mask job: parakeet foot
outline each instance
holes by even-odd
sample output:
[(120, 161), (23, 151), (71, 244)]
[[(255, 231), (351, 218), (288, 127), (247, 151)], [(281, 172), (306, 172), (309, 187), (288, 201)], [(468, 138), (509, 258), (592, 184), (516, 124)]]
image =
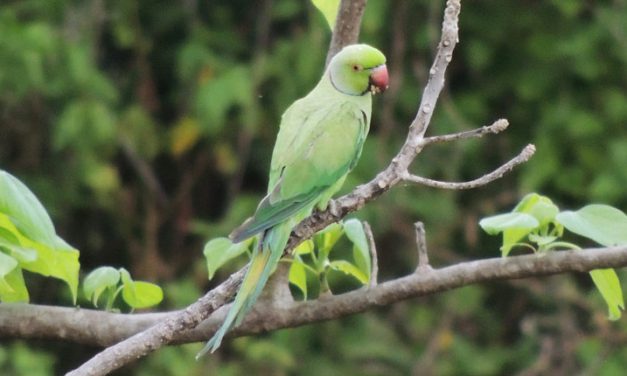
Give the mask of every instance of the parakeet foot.
[(341, 212), (340, 208), (336, 202), (335, 200), (331, 199), (328, 203), (328, 209), (330, 214), (335, 217), (339, 217), (341, 216)]

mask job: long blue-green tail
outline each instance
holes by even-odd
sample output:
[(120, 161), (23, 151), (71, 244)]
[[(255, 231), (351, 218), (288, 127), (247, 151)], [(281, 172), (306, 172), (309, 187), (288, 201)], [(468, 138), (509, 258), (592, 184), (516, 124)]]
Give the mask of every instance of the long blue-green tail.
[(219, 347), (223, 338), (231, 327), (238, 325), (250, 310), (260, 295), (269, 277), (273, 272), (281, 257), (290, 235), (291, 227), (289, 220), (268, 230), (260, 241), (260, 245), (254, 252), (247, 272), (225, 319), (222, 325), (201, 351), (197, 354), (196, 359), (210, 351), (213, 352)]

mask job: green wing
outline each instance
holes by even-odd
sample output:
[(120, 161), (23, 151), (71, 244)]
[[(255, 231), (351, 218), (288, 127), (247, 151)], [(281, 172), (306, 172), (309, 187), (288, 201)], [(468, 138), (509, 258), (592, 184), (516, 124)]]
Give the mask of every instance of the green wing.
[(240, 241), (267, 229), (285, 220), (305, 208), (313, 207), (325, 192), (352, 169), (359, 157), (369, 126), (369, 109), (363, 109), (351, 101), (337, 101), (330, 98), (322, 104), (307, 97), (294, 103), (286, 112), (283, 117), (272, 160), (270, 176), (269, 193), (261, 202), (254, 216), (233, 232), (230, 237), (235, 241)]

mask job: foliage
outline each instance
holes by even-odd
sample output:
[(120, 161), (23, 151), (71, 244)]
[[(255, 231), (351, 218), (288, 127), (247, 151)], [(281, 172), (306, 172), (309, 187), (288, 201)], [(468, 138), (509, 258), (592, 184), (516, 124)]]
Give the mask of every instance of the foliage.
[[(48, 213), (33, 193), (20, 181), (5, 171), (0, 170), (0, 301), (9, 302), (28, 302), (29, 296), (22, 272), (24, 270), (61, 279), (70, 287), (74, 304), (77, 299), (79, 264), (79, 251), (73, 248), (57, 235)], [(107, 309), (111, 309), (116, 296), (121, 292), (125, 302), (132, 308), (146, 308), (157, 304), (164, 298), (161, 288), (151, 283), (139, 281), (133, 281), (129, 273), (123, 267), (118, 271), (110, 267), (100, 267), (88, 275), (85, 279), (83, 288), (86, 296), (96, 307), (99, 298), (103, 291), (107, 291)], [(122, 286), (116, 288), (121, 280)]]
[[(316, 289), (322, 293), (329, 292), (328, 278), (327, 276), (330, 271), (338, 271), (355, 278), (360, 284), (367, 284), (370, 279), (371, 265), (370, 250), (362, 223), (355, 219), (349, 219), (340, 224), (334, 224), (317, 233), (314, 237), (301, 243), (293, 252), (289, 274), (289, 281), (299, 290), (305, 300), (308, 296), (308, 274), (313, 277), (312, 282), (318, 282)], [(213, 278), (217, 270), (229, 261), (246, 252), (251, 253), (251, 247), (258, 247), (254, 237), (242, 242), (234, 244), (227, 238), (217, 238), (209, 241), (205, 246), (203, 251), (207, 264), (209, 279)], [(343, 259), (330, 260), (331, 251), (344, 233), (352, 244), (353, 256), (353, 262)]]
[(103, 266), (94, 270), (86, 276), (83, 282), (83, 290), (86, 298), (91, 300), (92, 304), (97, 307), (100, 296), (104, 291), (106, 300), (106, 309), (111, 310), (114, 302), (119, 293), (122, 292), (122, 296), (125, 303), (133, 309), (138, 309), (150, 307), (159, 304), (163, 298), (163, 290), (158, 286), (149, 282), (137, 281), (133, 281), (129, 273), (126, 269), (122, 268), (118, 270), (108, 266)]
[(312, 0), (312, 3), (321, 11), (325, 18), (328, 23), (331, 30), (334, 28), (336, 18), (339, 5), (339, 0)]
[(0, 170), (0, 301), (9, 302), (28, 302), (29, 298), (23, 275), (23, 270), (60, 279), (67, 283), (71, 291), (74, 303), (77, 297), (79, 263), (78, 258), (79, 252), (70, 246), (56, 234), (53, 224), (48, 214), (34, 194), (20, 181), (5, 171)]
[[(244, 257), (223, 265), (207, 283), (207, 266), (198, 253), (208, 240), (226, 235), (251, 213), (265, 192), (267, 171), (279, 118), (288, 105), (311, 89), (321, 74), (329, 38), (327, 21), (309, 2), (296, 0), (207, 2), (16, 0), (0, 4), (0, 167), (22, 180), (48, 209), (58, 234), (79, 250), (82, 269), (92, 270), (103, 265), (123, 265), (138, 279), (166, 285), (162, 308), (178, 309), (242, 264)], [(561, 207), (580, 207), (589, 202), (603, 202), (623, 210), (627, 205), (627, 146), (626, 10), (622, 2), (551, 1), (465, 2), (461, 12), (460, 41), (447, 74), (447, 87), (435, 111), (430, 134), (467, 130), (505, 116), (512, 126), (502, 136), (429, 148), (422, 153), (412, 172), (441, 180), (468, 180), (510, 158), (522, 146), (533, 141), (539, 151), (521, 170), (485, 188), (462, 193), (411, 187), (395, 189), (357, 213), (372, 225), (379, 252), (380, 279), (412, 272), (415, 267), (414, 221), (424, 221), (433, 265), (446, 265), (464, 259), (488, 257), (502, 244), (478, 231), (476, 219), (513, 207), (524, 192), (542, 191)], [(591, 302), (599, 299), (587, 277), (569, 276), (483, 285), (402, 304), (342, 320), (227, 342), (222, 353), (207, 360), (203, 367), (173, 369), (172, 364), (187, 364), (196, 351), (168, 350), (164, 361), (161, 352), (121, 374), (322, 374), (429, 374), (513, 374), (531, 371), (548, 374), (617, 374), (627, 366), (624, 348), (625, 319), (609, 323)], [(346, 190), (373, 177), (391, 158), (414, 116), (439, 33), (443, 1), (398, 1), (368, 0), (361, 31), (361, 40), (381, 48), (388, 57), (393, 87), (374, 101), (372, 128), (359, 164), (344, 184)], [(83, 346), (21, 345), (32, 366), (41, 363), (45, 374), (62, 374), (92, 352)], [(23, 273), (31, 300), (48, 304), (68, 304), (70, 292), (33, 273)], [(358, 280), (336, 271), (327, 273), (334, 292), (355, 288)], [(352, 245), (344, 238), (332, 249), (334, 259), (353, 260)], [(268, 364), (256, 343), (268, 344), (278, 359), (295, 359)], [(0, 374), (34, 374), (4, 364)], [(315, 296), (316, 280), (307, 272), (308, 296)], [(36, 363), (44, 351), (57, 361)], [(16, 258), (3, 246), (1, 253)]]
[[(619, 210), (607, 205), (589, 205), (575, 212), (571, 211), (560, 212), (557, 206), (547, 197), (534, 193), (525, 196), (511, 213), (493, 216), (482, 219), (479, 224), (486, 232), (492, 235), (503, 233), (503, 244), (501, 248), (503, 257), (507, 256), (513, 247), (524, 247), (532, 249), (535, 253), (544, 253), (559, 248), (582, 249), (577, 245), (562, 240), (565, 228), (576, 234), (589, 238), (604, 246), (627, 245), (627, 215)], [(608, 305), (610, 320), (618, 320), (621, 316), (621, 311), (625, 308), (621, 286), (615, 271), (611, 269), (602, 269), (589, 272), (593, 281)]]

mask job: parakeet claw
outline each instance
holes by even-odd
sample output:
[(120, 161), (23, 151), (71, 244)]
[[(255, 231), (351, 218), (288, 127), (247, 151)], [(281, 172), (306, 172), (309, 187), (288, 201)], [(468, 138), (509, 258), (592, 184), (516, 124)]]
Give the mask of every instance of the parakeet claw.
[(328, 209), (332, 216), (336, 217), (340, 217), (341, 213), (340, 214), (340, 209), (335, 200), (331, 199), (328, 203)]

